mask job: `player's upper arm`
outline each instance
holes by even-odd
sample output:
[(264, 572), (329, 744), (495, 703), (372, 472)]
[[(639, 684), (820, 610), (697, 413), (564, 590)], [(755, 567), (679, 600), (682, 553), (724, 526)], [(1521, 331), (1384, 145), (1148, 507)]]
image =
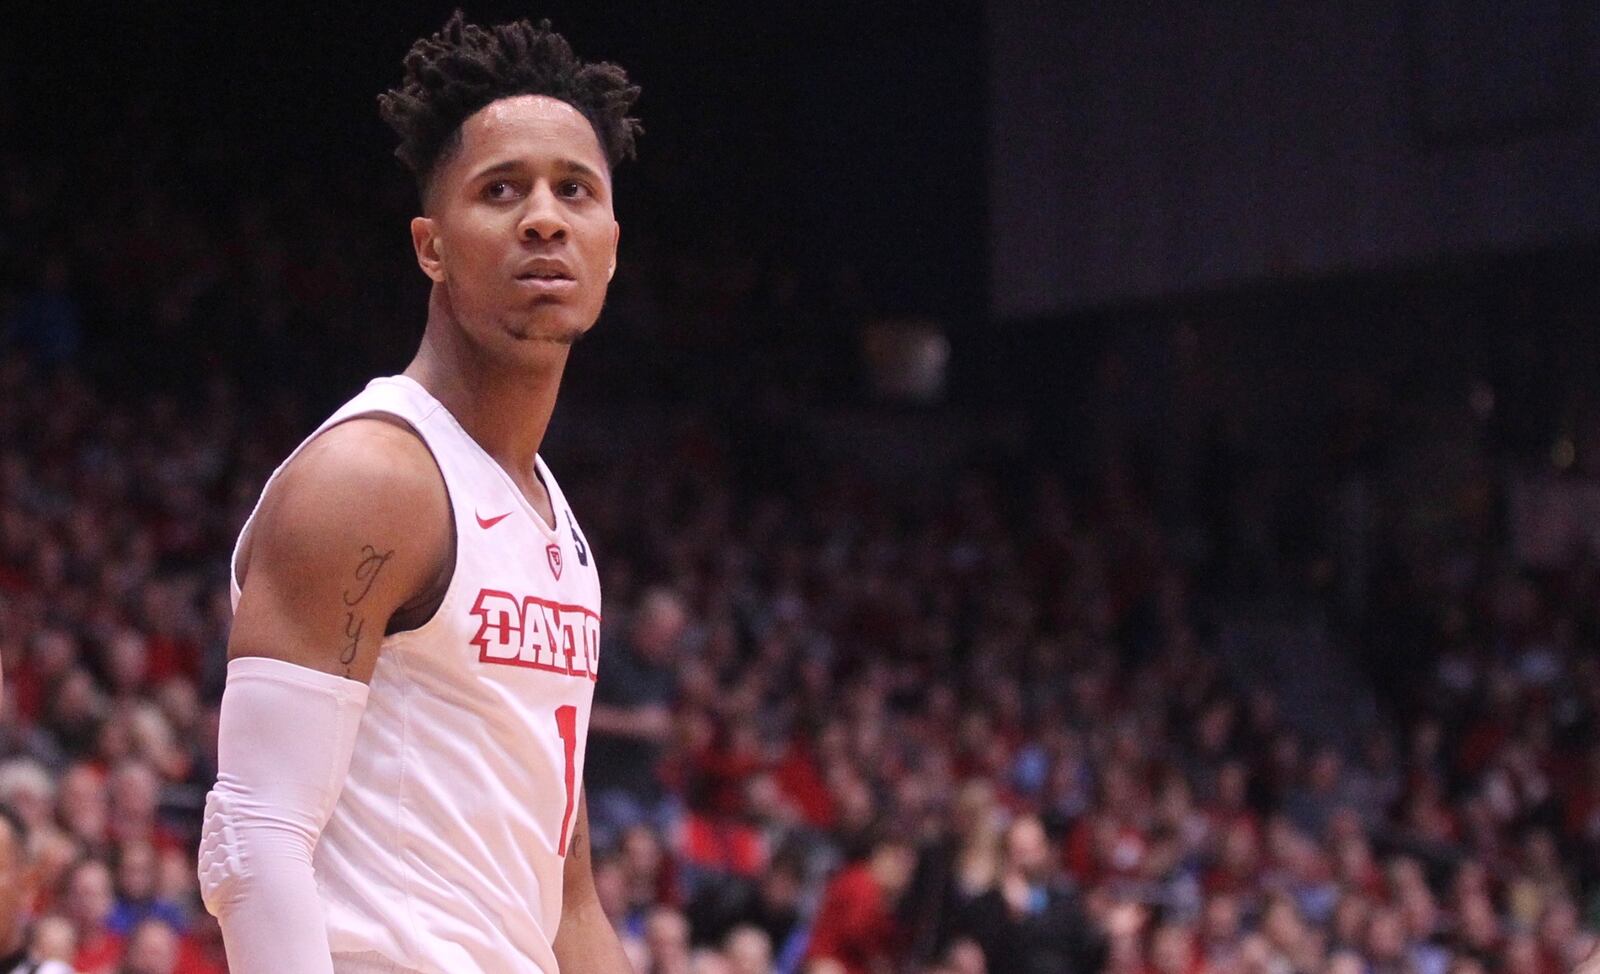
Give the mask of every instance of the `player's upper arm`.
[(377, 651), (390, 617), (436, 581), (453, 552), (451, 509), (443, 479), (429, 450), (412, 430), (381, 419), (355, 419), (329, 429), (310, 442), (270, 486), (250, 527), (241, 595), (229, 641), (229, 658), (260, 655), (367, 682), (376, 664)]

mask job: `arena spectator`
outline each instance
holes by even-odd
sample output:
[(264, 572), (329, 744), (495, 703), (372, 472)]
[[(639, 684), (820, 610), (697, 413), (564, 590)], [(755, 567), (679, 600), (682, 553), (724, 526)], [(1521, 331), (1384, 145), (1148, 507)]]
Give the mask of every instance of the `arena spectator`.
[(692, 956), (687, 919), (679, 911), (666, 907), (656, 907), (646, 919), (643, 940), (645, 951), (645, 963), (640, 967), (641, 974), (689, 974), (692, 966)]
[(731, 964), (722, 954), (707, 948), (701, 948), (692, 953), (689, 965), (690, 974), (731, 974)]
[(178, 903), (160, 896), (157, 883), (157, 851), (147, 839), (128, 839), (119, 844), (114, 859), (116, 902), (106, 924), (107, 928), (119, 937), (130, 938), (133, 930), (147, 918), (156, 917), (173, 930), (181, 932), (186, 922), (184, 910)]
[(96, 859), (84, 859), (71, 869), (66, 878), (66, 891), (63, 903), (65, 914), (75, 928), (77, 949), (71, 965), (81, 974), (104, 974), (114, 970), (123, 953), (124, 939), (110, 929), (109, 922), (115, 906), (115, 898), (111, 872), (106, 864)]
[(997, 970), (1016, 971), (1020, 974), (1082, 974), (1099, 970), (1105, 959), (1104, 933), (1093, 931), (1075, 896), (1059, 876), (1057, 860), (1042, 823), (1036, 817), (1024, 816), (1014, 821), (1005, 834), (1003, 863), (992, 888), (968, 904), (960, 921), (961, 929), (982, 948), (987, 963)]
[(743, 924), (730, 931), (723, 942), (722, 953), (727, 962), (730, 974), (773, 974), (773, 953), (771, 940), (762, 929)]
[(1196, 974), (1198, 967), (1195, 956), (1193, 931), (1181, 924), (1169, 923), (1157, 927), (1151, 935), (1148, 970), (1153, 974)]
[(44, 766), (28, 758), (17, 758), (0, 765), (0, 803), (16, 812), (26, 824), (30, 831), (48, 826), (52, 822), (56, 788), (54, 780)]
[(989, 970), (986, 959), (981, 949), (974, 941), (967, 939), (959, 939), (952, 942), (944, 953), (942, 964), (950, 974), (988, 974)]
[(103, 772), (84, 762), (78, 762), (68, 768), (62, 777), (57, 793), (58, 816), (63, 825), (75, 840), (91, 850), (104, 851), (109, 847), (109, 804)]
[(70, 974), (70, 968), (43, 954), (30, 939), (28, 927), (29, 915), (37, 878), (31, 859), (28, 826), (20, 814), (8, 806), (0, 805), (0, 971), (4, 974)]
[(919, 954), (930, 957), (940, 953), (953, 937), (957, 920), (970, 903), (993, 887), (999, 877), (1002, 858), (1003, 824), (993, 784), (985, 779), (971, 779), (962, 783), (952, 802), (950, 828), (920, 851), (916, 870), (902, 910), (903, 918)]
[(724, 943), (734, 930), (744, 928), (759, 930), (766, 936), (770, 951), (786, 954), (794, 949), (792, 943), (800, 932), (803, 902), (807, 883), (805, 851), (795, 844), (779, 850), (756, 880), (729, 876), (725, 881), (701, 884), (688, 908), (695, 938), (703, 943)]
[(131, 931), (127, 940), (127, 948), (116, 974), (179, 974), (179, 938), (177, 932), (162, 919), (151, 916), (140, 921)]
[(30, 939), (30, 952), (33, 958), (42, 963), (41, 971), (48, 969), (48, 962), (54, 962), (62, 966), (54, 969), (60, 974), (72, 970), (71, 962), (76, 953), (76, 935), (71, 921), (59, 914), (47, 914), (34, 921)]
[(910, 881), (916, 855), (901, 837), (885, 836), (877, 840), (866, 857), (840, 871), (829, 883), (823, 895), (811, 932), (807, 954), (808, 962), (830, 961), (837, 963), (848, 974), (870, 974), (890, 963), (901, 945), (902, 934), (893, 914), (897, 901)]
[(586, 763), (586, 777), (594, 828), (608, 841), (633, 824), (661, 822), (663, 794), (657, 772), (671, 728), (671, 707), (675, 685), (675, 656), (688, 621), (681, 598), (668, 589), (660, 588), (644, 592), (621, 638), (607, 637), (601, 652), (607, 667), (607, 679), (597, 684)]
[(640, 825), (628, 829), (617, 844), (618, 854), (615, 860), (621, 867), (622, 899), (621, 929), (642, 937), (649, 917), (659, 905), (676, 903), (676, 894), (666, 855), (659, 837), (651, 828)]

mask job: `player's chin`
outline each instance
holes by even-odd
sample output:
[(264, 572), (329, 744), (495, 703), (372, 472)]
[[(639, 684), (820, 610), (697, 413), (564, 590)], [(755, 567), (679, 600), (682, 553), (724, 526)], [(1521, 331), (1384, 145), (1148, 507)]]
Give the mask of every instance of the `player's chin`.
[(507, 336), (519, 344), (572, 346), (589, 330), (590, 322), (569, 307), (557, 307), (545, 306), (511, 318), (505, 329)]

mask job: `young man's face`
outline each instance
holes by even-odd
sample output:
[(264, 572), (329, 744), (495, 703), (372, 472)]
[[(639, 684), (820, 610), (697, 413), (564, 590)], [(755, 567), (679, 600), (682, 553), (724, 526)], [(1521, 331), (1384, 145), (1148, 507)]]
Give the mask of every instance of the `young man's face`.
[(413, 220), (412, 231), (419, 262), (431, 279), (444, 287), (456, 320), (484, 350), (522, 360), (538, 360), (578, 339), (597, 320), (615, 264), (618, 236), (606, 159), (592, 126), (575, 107), (548, 96), (526, 95), (497, 100), (468, 118), (461, 126), (458, 146), (436, 171), (425, 205), (426, 215)]

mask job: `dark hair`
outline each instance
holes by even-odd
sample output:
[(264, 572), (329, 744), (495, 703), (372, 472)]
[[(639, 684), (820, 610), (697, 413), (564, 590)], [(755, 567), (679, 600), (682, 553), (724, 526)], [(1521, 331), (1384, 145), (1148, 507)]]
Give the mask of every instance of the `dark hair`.
[(438, 164), (456, 147), (462, 122), (479, 110), (498, 99), (529, 94), (550, 96), (570, 104), (589, 121), (611, 166), (635, 155), (635, 139), (643, 131), (638, 119), (627, 115), (642, 89), (630, 83), (622, 67), (606, 62), (587, 63), (578, 59), (566, 39), (551, 30), (547, 19), (536, 26), (525, 19), (488, 28), (467, 23), (458, 8), (438, 33), (415, 41), (404, 60), (405, 75), (401, 85), (378, 96), (380, 115), (401, 139), (394, 154), (413, 172), (424, 194)]

